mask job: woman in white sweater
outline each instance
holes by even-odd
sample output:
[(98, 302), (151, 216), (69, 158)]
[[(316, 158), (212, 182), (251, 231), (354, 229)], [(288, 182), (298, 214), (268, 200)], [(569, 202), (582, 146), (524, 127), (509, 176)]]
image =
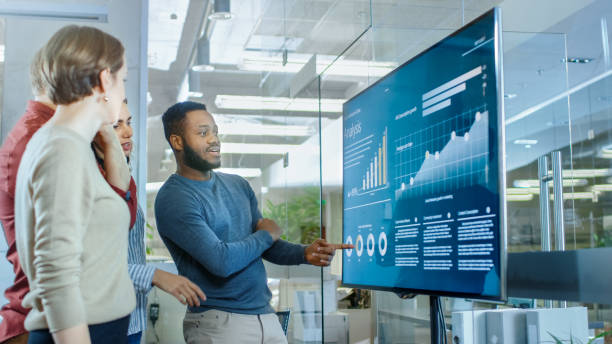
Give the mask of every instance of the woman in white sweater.
[[(23, 302), (24, 306), (32, 308), (24, 325), (30, 332), (29, 343), (125, 343), (130, 313), (135, 306), (134, 291), (127, 270), (127, 245), (130, 216), (126, 203), (109, 185), (100, 172), (90, 147), (93, 138), (99, 130), (121, 156), (121, 147), (110, 126), (117, 121), (122, 101), (125, 97), (124, 81), (127, 71), (122, 44), (114, 37), (92, 27), (66, 26), (55, 33), (42, 50), (42, 72), (48, 96), (57, 106), (55, 114), (31, 139), (22, 158), (17, 177), (15, 208), (17, 244), (20, 261), (29, 280), (30, 290)], [(112, 170), (116, 175), (106, 177), (116, 188), (127, 189), (130, 181), (129, 170), (126, 165)]]

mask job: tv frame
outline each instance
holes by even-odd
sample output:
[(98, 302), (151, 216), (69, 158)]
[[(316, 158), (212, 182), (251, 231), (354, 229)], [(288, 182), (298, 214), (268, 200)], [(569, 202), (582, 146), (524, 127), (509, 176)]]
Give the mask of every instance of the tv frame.
[[(499, 224), (499, 250), (500, 294), (493, 296), (478, 294), (437, 290), (430, 290), (355, 284), (344, 282), (344, 267), (343, 265), (341, 285), (347, 287), (416, 294), (467, 298), (475, 300), (502, 301), (507, 301), (507, 221), (506, 188), (505, 147), (505, 127), (503, 74), (502, 24), (501, 11), (500, 7), (494, 7), (450, 34), (441, 39), (433, 45), (405, 62), (389, 73), (350, 98), (343, 105), (343, 118), (345, 114), (344, 106), (389, 77), (416, 59), (439, 46), (444, 41), (459, 34), (472, 25), (486, 17), (492, 15), (494, 20), (494, 53), (497, 94), (497, 131), (499, 155), (498, 167), (499, 171), (498, 184), (500, 208)], [(342, 221), (342, 240), (344, 240), (344, 206), (343, 204)], [(344, 181), (342, 187), (342, 194), (344, 200)], [(342, 135), (342, 147), (344, 147), (344, 135)]]

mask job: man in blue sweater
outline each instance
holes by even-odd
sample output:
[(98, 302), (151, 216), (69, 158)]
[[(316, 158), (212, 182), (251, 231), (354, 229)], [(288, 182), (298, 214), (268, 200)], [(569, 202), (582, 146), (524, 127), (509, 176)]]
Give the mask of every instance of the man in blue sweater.
[(267, 286), (267, 278), (262, 258), (276, 264), (291, 265), (306, 263), (319, 266), (328, 266), (336, 249), (352, 248), (352, 245), (327, 243), (324, 239), (319, 239), (309, 246), (293, 244), (279, 239), (282, 231), (274, 221), (262, 217), (258, 209), (256, 197), (248, 182), (240, 176), (212, 171), (220, 165), (220, 144), (217, 134), (217, 126), (203, 103), (183, 102), (174, 105), (165, 112), (162, 118), (166, 138), (173, 150), (177, 163), (177, 171), (164, 184), (156, 197), (155, 210), (158, 230), (173, 257), (180, 274), (188, 278), (206, 292), (207, 299), (200, 306), (188, 308), (183, 325), (184, 336), (187, 343), (283, 343), (287, 342), (274, 311), (269, 304), (271, 293)]

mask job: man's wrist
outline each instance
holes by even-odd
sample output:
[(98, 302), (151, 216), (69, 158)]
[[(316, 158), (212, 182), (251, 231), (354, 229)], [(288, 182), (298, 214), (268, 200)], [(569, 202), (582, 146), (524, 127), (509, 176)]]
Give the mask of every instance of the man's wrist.
[(159, 286), (159, 278), (161, 277), (160, 275), (160, 271), (163, 271), (159, 269), (155, 269), (153, 275), (153, 277), (151, 283), (154, 286)]

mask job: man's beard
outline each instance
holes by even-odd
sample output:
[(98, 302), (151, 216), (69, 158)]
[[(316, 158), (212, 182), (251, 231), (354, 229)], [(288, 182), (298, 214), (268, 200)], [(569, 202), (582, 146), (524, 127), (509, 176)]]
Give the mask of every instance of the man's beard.
[(196, 170), (203, 172), (207, 172), (213, 169), (220, 167), (221, 163), (220, 161), (214, 164), (209, 162), (198, 155), (189, 145), (185, 143), (184, 146), (184, 163), (189, 167)]

